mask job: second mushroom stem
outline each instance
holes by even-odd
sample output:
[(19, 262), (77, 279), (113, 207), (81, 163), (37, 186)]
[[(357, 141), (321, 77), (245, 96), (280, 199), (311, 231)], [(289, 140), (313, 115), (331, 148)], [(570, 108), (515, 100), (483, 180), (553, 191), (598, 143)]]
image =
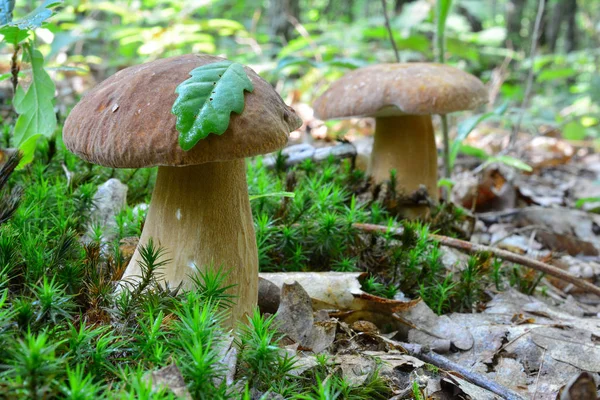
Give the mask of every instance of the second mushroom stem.
[[(370, 163), (369, 173), (377, 184), (390, 180), (390, 173), (391, 169), (396, 169), (396, 191), (401, 197), (408, 198), (423, 185), (427, 188), (429, 198), (434, 201), (438, 200), (437, 183), (437, 153), (431, 116), (427, 115), (403, 115), (376, 118), (376, 128)], [(424, 216), (429, 211), (429, 206), (414, 206), (410, 217)]]

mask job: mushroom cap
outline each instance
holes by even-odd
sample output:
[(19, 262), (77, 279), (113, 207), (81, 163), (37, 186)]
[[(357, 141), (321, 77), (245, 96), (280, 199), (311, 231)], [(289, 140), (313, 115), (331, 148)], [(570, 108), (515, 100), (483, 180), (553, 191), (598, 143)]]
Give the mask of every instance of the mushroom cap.
[(361, 68), (350, 72), (332, 84), (325, 93), (314, 102), (315, 115), (322, 120), (353, 117), (407, 115), (445, 114), (452, 112), (473, 109), (487, 102), (487, 91), (482, 82), (474, 76), (456, 68), (440, 64), (428, 63), (406, 63), (402, 64), (379, 64)]
[(206, 55), (185, 55), (155, 61), (123, 69), (99, 84), (85, 95), (72, 111), (65, 122), (62, 139), (68, 149), (83, 159), (96, 164), (120, 168), (136, 168), (154, 166), (180, 166), (232, 160), (271, 152), (281, 148), (287, 143), (289, 133), (300, 126), (302, 122), (293, 109), (287, 106), (271, 85), (249, 68), (245, 69), (254, 87), (253, 92), (245, 92), (245, 105), (242, 114), (232, 113), (228, 129), (221, 135), (211, 134), (188, 151), (181, 150), (178, 141), (179, 134), (176, 128), (176, 116), (170, 112), (177, 97), (175, 90), (178, 85), (189, 78), (190, 71), (202, 65), (223, 61), (223, 58)]

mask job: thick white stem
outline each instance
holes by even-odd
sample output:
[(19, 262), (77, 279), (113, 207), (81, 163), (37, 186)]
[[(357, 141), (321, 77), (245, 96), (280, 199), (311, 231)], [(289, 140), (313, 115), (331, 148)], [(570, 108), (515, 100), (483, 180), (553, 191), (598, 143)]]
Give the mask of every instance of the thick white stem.
[[(231, 323), (238, 321), (256, 305), (258, 289), (258, 261), (255, 235), (247, 188), (244, 159), (226, 162), (210, 163), (195, 166), (179, 167), (159, 167), (157, 178), (150, 206), (138, 247), (147, 244), (149, 237), (167, 251), (166, 257), (171, 260), (162, 272), (164, 280), (173, 288), (183, 281), (183, 289), (192, 289), (191, 276), (211, 265), (229, 272), (227, 283), (236, 285), (231, 291), (236, 297), (237, 305), (232, 309)], [(137, 249), (124, 274), (123, 279), (134, 280), (140, 275), (139, 256)]]

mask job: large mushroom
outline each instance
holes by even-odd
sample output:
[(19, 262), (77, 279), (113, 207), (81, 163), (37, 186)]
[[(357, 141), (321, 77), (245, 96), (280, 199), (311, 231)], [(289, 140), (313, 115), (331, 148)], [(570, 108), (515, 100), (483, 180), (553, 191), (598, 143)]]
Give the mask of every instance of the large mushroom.
[[(71, 112), (64, 125), (63, 140), (69, 150), (89, 162), (115, 168), (137, 168), (159, 166), (152, 198), (138, 248), (148, 243), (150, 237), (168, 252), (169, 262), (162, 271), (162, 279), (173, 286), (181, 284), (185, 290), (191, 287), (190, 277), (211, 264), (229, 271), (227, 284), (233, 284), (237, 305), (232, 309), (231, 321), (237, 321), (257, 304), (258, 282), (258, 261), (255, 234), (249, 201), (244, 158), (277, 150), (286, 144), (289, 133), (300, 126), (302, 120), (283, 101), (273, 88), (250, 68), (245, 68), (255, 90), (245, 94), (245, 105), (242, 114), (232, 113), (228, 129), (220, 136), (210, 135), (187, 152), (179, 147), (176, 117), (170, 112), (177, 97), (174, 89), (189, 77), (190, 71), (202, 65), (223, 61), (222, 58), (205, 55), (185, 55), (134, 66), (118, 72), (87, 93)], [(140, 254), (136, 250), (122, 278), (136, 281), (140, 274)]]
[[(390, 179), (390, 170), (396, 169), (396, 191), (409, 201), (422, 184), (426, 189), (428, 196), (434, 203), (438, 200), (437, 177), (437, 153), (431, 114), (446, 114), (457, 111), (474, 109), (487, 102), (487, 91), (479, 79), (461, 70), (448, 66), (429, 63), (406, 63), (402, 64), (380, 64), (354, 70), (332, 84), (324, 94), (317, 99), (314, 105), (315, 115), (322, 120), (355, 117), (374, 117), (376, 121), (373, 148), (367, 172), (377, 184)], [(425, 205), (408, 205), (405, 211), (407, 217), (425, 216), (430, 208)]]

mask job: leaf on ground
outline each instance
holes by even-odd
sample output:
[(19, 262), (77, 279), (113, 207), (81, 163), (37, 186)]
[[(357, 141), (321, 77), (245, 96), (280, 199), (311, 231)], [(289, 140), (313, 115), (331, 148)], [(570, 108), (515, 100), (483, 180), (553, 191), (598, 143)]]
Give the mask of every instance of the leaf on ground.
[(19, 116), (15, 125), (13, 136), (13, 145), (20, 146), (34, 135), (42, 135), (47, 137), (51, 137), (56, 127), (57, 123), (56, 115), (54, 111), (54, 99), (55, 85), (51, 78), (45, 70), (43, 66), (44, 62), (42, 54), (37, 50), (28, 45), (26, 48), (32, 67), (32, 81), (26, 92), (19, 84), (14, 97), (14, 107)]
[(579, 329), (565, 330), (552, 327), (542, 327), (531, 330), (532, 338), (535, 344), (545, 349), (552, 358), (572, 365), (585, 371), (594, 372), (600, 372), (600, 347), (593, 342), (592, 333), (588, 331)]
[(229, 125), (231, 112), (242, 114), (244, 107), (244, 91), (253, 92), (253, 85), (241, 64), (226, 60), (198, 67), (190, 72), (191, 78), (181, 83), (176, 89), (178, 96), (172, 108), (172, 113), (177, 116), (176, 126), (179, 133), (179, 143), (181, 148), (187, 151), (194, 147), (199, 141), (205, 138), (211, 133), (218, 135), (224, 134)]
[(453, 321), (447, 315), (437, 316), (424, 302), (420, 302), (410, 309), (404, 312), (398, 314), (401, 319), (413, 324), (416, 330), (422, 332), (426, 333), (434, 338), (450, 340), (455, 347), (461, 350), (468, 350), (472, 348), (474, 343), (474, 339), (469, 330)]
[(275, 319), (278, 325), (278, 329), (284, 333), (293, 340), (301, 345), (305, 349), (319, 353), (329, 348), (335, 339), (336, 327), (336, 323), (329, 321), (315, 322), (313, 314), (313, 309), (310, 297), (300, 284), (296, 282), (292, 284), (283, 284), (281, 289), (280, 304)]

